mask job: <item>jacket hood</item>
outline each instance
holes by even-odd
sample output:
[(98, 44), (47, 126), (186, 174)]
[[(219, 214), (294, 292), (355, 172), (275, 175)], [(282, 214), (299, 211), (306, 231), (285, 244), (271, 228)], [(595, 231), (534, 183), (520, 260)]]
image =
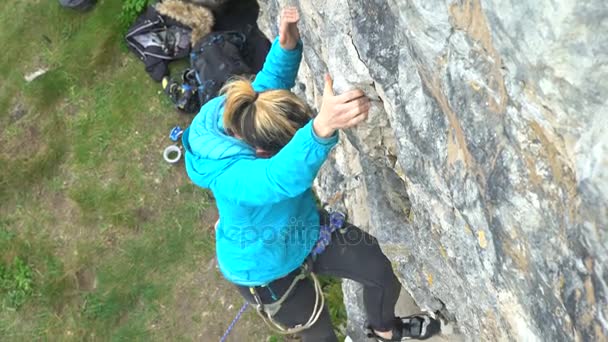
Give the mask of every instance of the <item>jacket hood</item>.
[(223, 126), (224, 96), (220, 96), (206, 103), (194, 119), (191, 125), (184, 133), (182, 137), (182, 142), (185, 149), (185, 163), (188, 174), (194, 183), (202, 187), (209, 188), (211, 183), (217, 174), (234, 162), (238, 159), (255, 158), (255, 150), (247, 144), (225, 133)]

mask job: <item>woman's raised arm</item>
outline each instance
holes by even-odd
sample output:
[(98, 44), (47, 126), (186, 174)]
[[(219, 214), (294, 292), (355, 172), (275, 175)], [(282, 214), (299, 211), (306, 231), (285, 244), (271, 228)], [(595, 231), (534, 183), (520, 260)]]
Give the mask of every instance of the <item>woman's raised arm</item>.
[(295, 79), (297, 75), (302, 57), (302, 45), (297, 25), (299, 18), (298, 10), (293, 7), (287, 7), (282, 12), (279, 35), (273, 43), (262, 69), (257, 75), (253, 83), (253, 88), (259, 92), (275, 89), (283, 89), (290, 90), (295, 84)]

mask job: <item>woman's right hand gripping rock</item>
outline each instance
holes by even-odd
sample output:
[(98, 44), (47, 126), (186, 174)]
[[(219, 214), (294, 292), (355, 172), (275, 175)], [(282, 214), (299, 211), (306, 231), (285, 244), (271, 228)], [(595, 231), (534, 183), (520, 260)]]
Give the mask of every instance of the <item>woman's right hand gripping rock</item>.
[(339, 95), (335, 95), (333, 91), (333, 81), (329, 75), (325, 75), (325, 87), (320, 111), (313, 121), (313, 128), (316, 135), (322, 138), (327, 138), (333, 135), (336, 130), (352, 127), (356, 125), (367, 118), (370, 107), (370, 99), (359, 89), (348, 91)]

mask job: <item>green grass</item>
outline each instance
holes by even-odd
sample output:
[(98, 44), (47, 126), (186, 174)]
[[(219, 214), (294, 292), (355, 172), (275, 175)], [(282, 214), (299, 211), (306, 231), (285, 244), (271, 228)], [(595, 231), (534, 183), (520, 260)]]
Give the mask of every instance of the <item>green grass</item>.
[[(213, 255), (213, 240), (206, 228), (214, 222), (201, 222), (202, 214), (213, 211), (211, 198), (206, 192), (191, 185), (181, 167), (172, 167), (162, 161), (161, 151), (169, 143), (168, 132), (174, 124), (186, 125), (191, 118), (176, 113), (158, 93), (160, 87), (143, 72), (143, 66), (122, 47), (121, 23), (117, 20), (123, 4), (120, 0), (100, 1), (94, 11), (84, 14), (64, 10), (54, 1), (11, 1), (1, 4), (0, 17), (3, 21), (0, 42), (6, 52), (0, 56), (0, 210), (0, 334), (3, 340), (136, 340), (159, 335), (150, 331), (150, 322), (165, 321), (167, 326), (177, 319), (171, 310), (175, 290), (188, 267), (193, 271)], [(41, 67), (49, 68), (48, 72), (30, 83), (24, 82), (23, 76)], [(23, 109), (19, 116), (14, 113), (17, 105)]]
[[(119, 20), (124, 3), (120, 0), (100, 0), (94, 10), (83, 14), (62, 9), (56, 1), (7, 0), (0, 3), (0, 42), (4, 51), (0, 56), (0, 322), (0, 340), (15, 341), (49, 340), (74, 341), (201, 340), (200, 333), (211, 334), (208, 340), (216, 340), (233, 317), (242, 300), (213, 267), (208, 267), (214, 255), (214, 240), (209, 228), (215, 218), (212, 198), (209, 193), (191, 184), (182, 165), (172, 166), (162, 161), (162, 151), (169, 143), (168, 134), (173, 125), (187, 126), (192, 117), (177, 113), (144, 71), (143, 65), (123, 47), (124, 24)], [(254, 324), (239, 323), (240, 335), (263, 341), (269, 332), (253, 313), (244, 317)], [(343, 325), (344, 319), (339, 283), (324, 283), (335, 321)], [(48, 68), (49, 72), (29, 83), (23, 77), (41, 67)]]
[(22, 306), (25, 301), (32, 295), (32, 283), (33, 283), (31, 267), (18, 257), (14, 257), (12, 264), (7, 264), (9, 265), (0, 264), (0, 290), (3, 294), (3, 300), (0, 307), (4, 310), (15, 310)]
[(122, 9), (120, 16), (120, 20), (122, 25), (127, 26), (134, 21), (139, 13), (149, 4), (154, 2), (154, 0), (125, 0), (123, 4)]
[(324, 293), (326, 304), (328, 308), (331, 319), (339, 339), (343, 340), (345, 337), (344, 333), (346, 329), (347, 318), (346, 309), (343, 300), (343, 294), (341, 286), (341, 282), (338, 278), (327, 276), (320, 276), (319, 279)]

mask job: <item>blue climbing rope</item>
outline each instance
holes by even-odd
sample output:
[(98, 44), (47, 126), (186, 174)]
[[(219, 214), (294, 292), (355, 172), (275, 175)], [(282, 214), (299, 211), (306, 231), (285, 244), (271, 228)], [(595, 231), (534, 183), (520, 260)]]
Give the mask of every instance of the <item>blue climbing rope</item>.
[(221, 336), (220, 342), (225, 342), (232, 329), (233, 329), (239, 319), (247, 308), (249, 304), (248, 302), (245, 302), (231, 323), (222, 337)]
[[(331, 241), (331, 234), (336, 230), (343, 228), (346, 219), (345, 215), (340, 212), (332, 212), (329, 216), (329, 224), (320, 226), (319, 237), (316, 244), (311, 253), (314, 257), (324, 251)], [(245, 302), (237, 314), (228, 327), (226, 331), (221, 338), (219, 342), (225, 342), (228, 336), (242, 315), (249, 305), (249, 304), (246, 300)]]

